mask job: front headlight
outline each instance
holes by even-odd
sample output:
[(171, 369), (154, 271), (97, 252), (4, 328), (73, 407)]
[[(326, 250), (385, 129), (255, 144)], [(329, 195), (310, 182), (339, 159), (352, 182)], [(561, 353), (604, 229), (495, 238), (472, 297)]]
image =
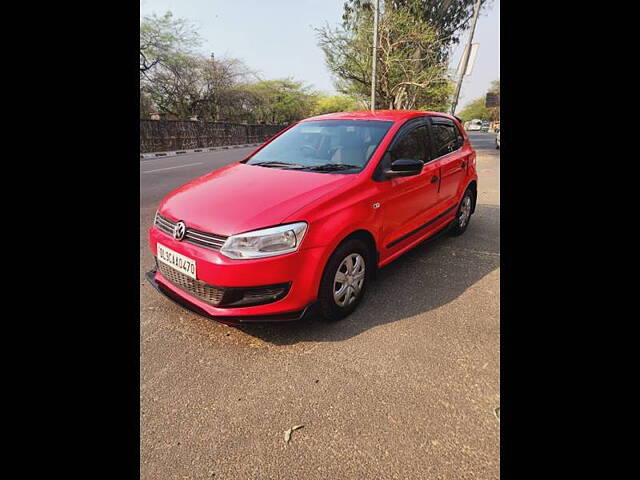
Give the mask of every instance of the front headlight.
[(226, 256), (233, 259), (248, 259), (268, 257), (280, 255), (297, 251), (301, 243), (307, 229), (307, 222), (299, 222), (290, 224), (229, 236), (219, 251)]

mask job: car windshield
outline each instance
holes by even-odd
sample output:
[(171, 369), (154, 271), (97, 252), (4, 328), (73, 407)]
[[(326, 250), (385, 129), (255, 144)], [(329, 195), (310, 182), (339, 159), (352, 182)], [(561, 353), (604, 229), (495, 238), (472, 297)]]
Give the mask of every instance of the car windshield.
[(393, 123), (385, 121), (327, 120), (301, 122), (285, 132), (250, 158), (246, 163), (250, 165), (257, 165), (273, 168), (284, 168), (326, 172), (354, 173), (361, 170), (367, 163), (378, 145)]

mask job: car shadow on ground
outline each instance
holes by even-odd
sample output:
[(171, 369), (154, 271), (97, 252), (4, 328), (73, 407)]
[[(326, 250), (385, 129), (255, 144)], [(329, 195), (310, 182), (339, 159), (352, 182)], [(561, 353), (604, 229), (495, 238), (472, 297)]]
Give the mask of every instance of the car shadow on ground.
[(276, 345), (289, 345), (301, 342), (331, 342), (345, 340), (372, 328), (407, 318), (436, 309), (456, 299), (471, 286), (500, 266), (500, 206), (478, 205), (467, 230), (462, 236), (456, 237), (446, 234), (423, 243), (379, 271), (376, 279), (370, 284), (365, 297), (356, 311), (350, 316), (339, 322), (328, 323), (315, 316), (298, 322), (248, 325), (236, 328), (246, 334)]

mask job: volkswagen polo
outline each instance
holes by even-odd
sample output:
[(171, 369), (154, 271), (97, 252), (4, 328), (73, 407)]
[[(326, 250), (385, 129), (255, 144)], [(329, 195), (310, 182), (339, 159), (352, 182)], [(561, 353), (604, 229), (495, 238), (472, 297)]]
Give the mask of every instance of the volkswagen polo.
[(230, 326), (251, 322), (296, 320), (314, 311), (328, 320), (338, 320), (352, 313), (361, 301), (377, 269), (383, 267), (424, 240), (446, 230), (455, 236), (465, 232), (475, 208), (477, 193), (476, 155), (458, 118), (433, 111), (365, 111), (317, 116), (292, 124), (242, 160), (200, 177), (170, 193), (160, 204), (148, 236), (156, 265), (146, 276), (155, 289), (187, 309)]

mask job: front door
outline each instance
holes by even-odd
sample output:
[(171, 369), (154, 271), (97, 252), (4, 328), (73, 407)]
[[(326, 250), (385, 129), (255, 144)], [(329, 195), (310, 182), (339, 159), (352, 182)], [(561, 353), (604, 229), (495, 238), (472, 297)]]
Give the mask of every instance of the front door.
[(379, 167), (378, 172), (388, 169), (391, 163), (399, 158), (416, 159), (426, 162), (420, 174), (408, 177), (380, 178), (381, 184), (381, 212), (383, 220), (383, 256), (401, 248), (412, 240), (412, 232), (418, 230), (433, 216), (438, 202), (439, 170), (437, 165), (428, 162), (431, 155), (428, 145), (428, 126), (426, 121), (418, 121), (402, 130), (396, 138), (383, 158)]

